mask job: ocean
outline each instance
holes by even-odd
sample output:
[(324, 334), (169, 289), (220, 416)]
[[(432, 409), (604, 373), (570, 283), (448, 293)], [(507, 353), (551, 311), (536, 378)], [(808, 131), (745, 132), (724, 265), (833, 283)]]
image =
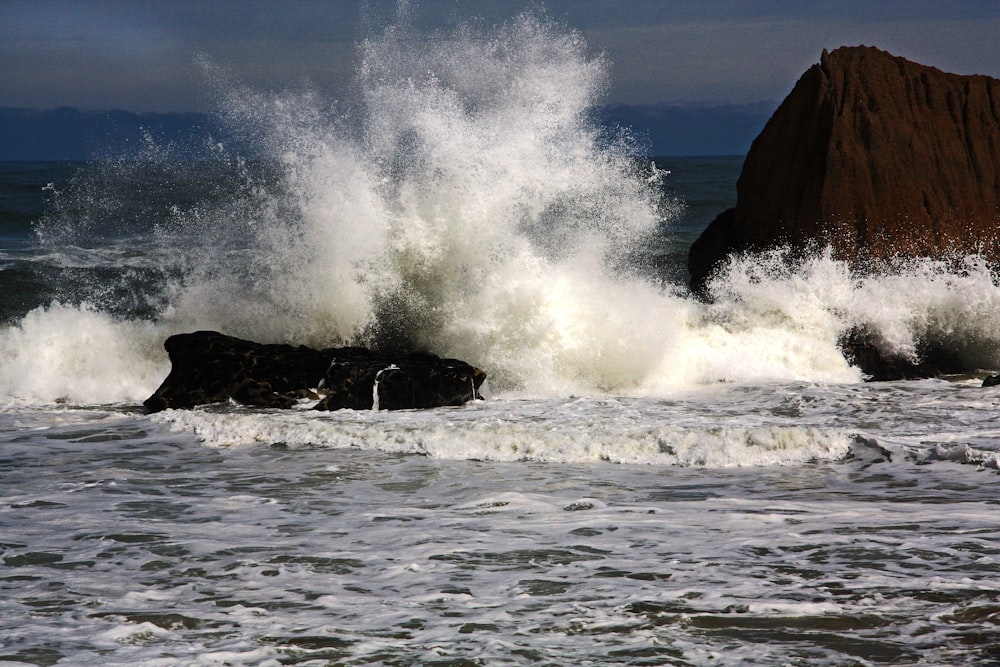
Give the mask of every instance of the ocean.
[[(824, 251), (794, 261), (781, 251), (736, 258), (710, 283), (710, 305), (686, 290), (686, 248), (715, 215), (733, 204), (742, 157), (640, 158), (642, 137), (600, 128), (588, 113), (606, 85), (607, 67), (571, 32), (529, 14), (499, 28), (465, 27), (439, 40), (411, 40), (397, 27), (360, 45), (356, 100), (333, 103), (307, 91), (258, 92), (237, 84), (206, 62), (222, 118), (244, 134), (240, 150), (209, 140), (198, 155), (152, 138), (126, 157), (87, 163), (0, 163), (0, 665), (999, 665), (1000, 585), (1000, 389), (980, 387), (984, 376), (1000, 367), (1000, 290), (996, 274), (975, 256), (960, 265), (914, 260), (879, 276), (859, 275)], [(147, 415), (141, 406), (170, 370), (162, 342), (171, 334), (208, 328), (267, 343), (402, 345), (465, 359), (489, 373), (488, 397), (461, 407), (418, 411), (311, 411), (308, 402), (285, 412), (223, 404)], [(884, 349), (913, 356), (926, 341), (945, 342), (982, 372), (961, 377), (872, 383), (839, 352), (838, 337), (856, 325), (874, 332)]]

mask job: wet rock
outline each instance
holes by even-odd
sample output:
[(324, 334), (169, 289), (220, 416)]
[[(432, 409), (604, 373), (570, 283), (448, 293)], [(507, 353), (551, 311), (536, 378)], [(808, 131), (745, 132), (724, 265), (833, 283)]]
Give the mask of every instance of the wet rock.
[(275, 408), (289, 408), (304, 398), (320, 399), (315, 409), (396, 409), (456, 406), (480, 397), (479, 390), (486, 376), (484, 372), (462, 361), (415, 353), (392, 354), (353, 347), (317, 350), (303, 346), (257, 343), (209, 331), (170, 336), (164, 344), (171, 362), (171, 371), (158, 389), (143, 404), (151, 413), (170, 408), (187, 408), (230, 400), (246, 405)]
[(988, 376), (984, 378), (982, 386), (987, 387), (1000, 386), (1000, 374), (996, 375)]
[(339, 352), (328, 366), (321, 387), (326, 396), (314, 407), (318, 410), (355, 409), (384, 409), (429, 408), (441, 406), (457, 406), (481, 396), (477, 393), (486, 376), (484, 372), (462, 361), (442, 358), (430, 354), (412, 353), (400, 355), (377, 354), (358, 348), (350, 348)]
[(861, 46), (824, 51), (819, 64), (807, 69), (751, 146), (738, 182), (736, 208), (722, 213), (692, 246), (688, 260), (693, 289), (702, 294), (706, 280), (729, 254), (786, 246), (795, 250), (830, 245), (836, 258), (849, 261), (855, 269), (872, 270), (880, 261), (902, 257), (944, 258), (977, 252), (994, 263), (1000, 259), (1000, 80), (984, 76), (959, 76), (915, 63), (874, 48)]
[(865, 329), (853, 328), (840, 338), (839, 345), (845, 357), (851, 364), (860, 368), (866, 379), (873, 381), (886, 381), (927, 378), (969, 372), (970, 368), (956, 353), (941, 346), (925, 343), (918, 346), (916, 359), (884, 352), (876, 337)]

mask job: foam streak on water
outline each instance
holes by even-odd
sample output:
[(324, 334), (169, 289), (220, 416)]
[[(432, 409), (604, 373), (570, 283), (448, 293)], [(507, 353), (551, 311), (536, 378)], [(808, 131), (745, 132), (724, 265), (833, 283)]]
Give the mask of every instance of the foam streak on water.
[[(356, 96), (333, 103), (316, 92), (262, 93), (245, 89), (207, 61), (224, 116), (265, 159), (257, 162), (214, 140), (201, 163), (184, 162), (154, 141), (133, 159), (90, 165), (60, 189), (29, 239), (0, 256), (1, 306), (0, 335), (0, 663), (18, 665), (542, 664), (983, 665), (997, 662), (1000, 561), (996, 487), (1000, 454), (1000, 389), (983, 389), (979, 378), (866, 384), (836, 346), (844, 332), (860, 326), (884, 349), (913, 357), (928, 343), (940, 343), (985, 370), (1000, 368), (1000, 289), (995, 274), (977, 258), (902, 263), (878, 277), (855, 274), (825, 251), (794, 260), (783, 251), (733, 259), (708, 286), (715, 302), (703, 303), (650, 267), (685, 251), (673, 229), (685, 161), (671, 177), (632, 158), (628, 136), (599, 131), (588, 114), (606, 84), (606, 64), (575, 34), (534, 13), (489, 30), (473, 25), (429, 36), (412, 31), (405, 20), (359, 45)], [(271, 343), (405, 345), (467, 360), (486, 370), (494, 397), (455, 408), (421, 411), (254, 410), (227, 403), (147, 416), (139, 405), (169, 372), (163, 339), (201, 328)], [(699, 164), (716, 180), (718, 160)]]
[[(904, 447), (852, 443), (850, 459), (751, 469), (537, 462), (455, 461), (371, 452), (360, 435), (354, 449), (300, 444), (209, 448), (136, 417), (109, 412), (61, 410), (40, 421), (24, 414), (18, 428), (0, 433), (0, 461), (6, 471), (0, 525), (0, 612), (6, 620), (2, 658), (26, 664), (311, 664), (310, 660), (355, 664), (465, 660), (483, 664), (748, 664), (981, 664), (995, 657), (990, 633), (997, 614), (998, 535), (992, 473), (948, 462), (929, 467)], [(596, 420), (647, 405), (587, 405)], [(427, 424), (412, 431), (393, 429), (400, 443), (428, 438)], [(822, 400), (805, 420), (821, 420)], [(724, 420), (727, 407), (715, 407), (715, 418)]]

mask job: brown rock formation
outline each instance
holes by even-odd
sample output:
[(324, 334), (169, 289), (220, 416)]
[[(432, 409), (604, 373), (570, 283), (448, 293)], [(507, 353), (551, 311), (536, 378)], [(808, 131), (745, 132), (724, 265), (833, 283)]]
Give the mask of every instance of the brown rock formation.
[(829, 244), (836, 256), (858, 266), (888, 258), (979, 253), (994, 262), (1000, 260), (1000, 80), (984, 76), (960, 76), (917, 64), (874, 48), (861, 46), (824, 51), (819, 64), (807, 69), (751, 146), (738, 182), (737, 207), (721, 214), (692, 246), (688, 260), (694, 289), (699, 292), (714, 269), (730, 253), (786, 245), (797, 248)]

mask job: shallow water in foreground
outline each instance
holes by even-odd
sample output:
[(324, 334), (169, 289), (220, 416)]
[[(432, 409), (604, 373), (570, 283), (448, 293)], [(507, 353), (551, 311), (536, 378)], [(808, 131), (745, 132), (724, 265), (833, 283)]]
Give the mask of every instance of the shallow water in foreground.
[[(779, 251), (733, 259), (709, 284), (713, 304), (694, 299), (685, 287), (687, 248), (712, 217), (733, 203), (740, 158), (641, 160), (630, 135), (596, 127), (591, 111), (608, 85), (608, 63), (590, 52), (580, 35), (532, 12), (493, 28), (472, 24), (425, 37), (413, 33), (403, 3), (399, 24), (358, 44), (356, 99), (339, 104), (311, 91), (255, 93), (205, 64), (220, 99), (219, 114), (253, 145), (255, 160), (214, 141), (193, 161), (154, 141), (118, 162), (0, 166), (0, 664), (9, 665), (814, 665), (1000, 665), (1000, 524), (997, 489), (1000, 458), (1000, 388), (984, 389), (976, 378), (865, 385), (836, 342), (854, 327), (870, 332), (883, 351), (912, 358), (928, 343), (955, 351), (979, 377), (1000, 367), (1000, 277), (980, 258), (909, 263), (861, 276), (827, 250), (796, 260)], [(139, 407), (170, 370), (162, 342), (172, 334), (204, 328), (268, 343), (408, 345), (472, 362), (488, 372), (495, 397), (460, 408), (414, 412), (272, 412), (222, 405), (145, 416)]]
[[(676, 401), (633, 399), (502, 400), (431, 412), (285, 414), (225, 407), (147, 417), (130, 408), (19, 410), (4, 414), (0, 458), (4, 474), (0, 520), (0, 617), (4, 629), (0, 661), (38, 665), (621, 664), (976, 665), (1000, 663), (994, 635), (1000, 618), (1000, 542), (995, 441), (997, 396), (968, 383), (922, 382), (832, 387), (722, 388)], [(635, 458), (673, 457), (679, 465), (615, 464), (582, 433), (584, 425), (628, 445)], [(665, 434), (670, 421), (728, 445), (712, 462)], [(516, 415), (535, 451), (506, 452), (511, 420)], [(212, 433), (231, 433), (241, 423), (243, 445), (212, 443)], [(762, 417), (785, 436), (758, 437)], [(289, 442), (273, 442), (275, 425), (281, 423)], [(196, 417), (206, 444), (190, 434)], [(949, 412), (948, 432), (933, 429)]]

